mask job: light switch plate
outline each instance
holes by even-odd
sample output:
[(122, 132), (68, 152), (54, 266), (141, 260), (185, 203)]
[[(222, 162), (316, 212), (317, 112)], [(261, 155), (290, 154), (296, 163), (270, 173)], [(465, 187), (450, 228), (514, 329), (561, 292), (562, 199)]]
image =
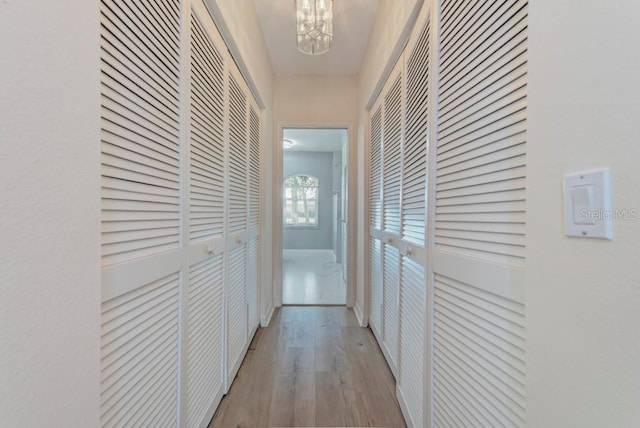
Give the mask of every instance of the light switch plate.
[(564, 209), (565, 235), (573, 237), (613, 239), (613, 216), (611, 200), (611, 181), (609, 168), (605, 168), (583, 172), (564, 175)]

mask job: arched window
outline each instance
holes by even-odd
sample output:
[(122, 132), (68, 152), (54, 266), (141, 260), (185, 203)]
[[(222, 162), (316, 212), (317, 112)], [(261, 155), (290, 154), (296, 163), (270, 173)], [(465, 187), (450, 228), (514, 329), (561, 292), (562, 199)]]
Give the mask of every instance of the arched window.
[(319, 180), (315, 177), (304, 174), (300, 174), (287, 177), (284, 181), (284, 198), (283, 219), (284, 225), (291, 226), (318, 226), (318, 194)]

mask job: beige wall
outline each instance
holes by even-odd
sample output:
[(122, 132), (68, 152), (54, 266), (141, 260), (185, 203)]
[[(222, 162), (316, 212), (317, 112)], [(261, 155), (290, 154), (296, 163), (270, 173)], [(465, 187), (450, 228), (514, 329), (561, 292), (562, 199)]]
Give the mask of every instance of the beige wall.
[(91, 427), (99, 422), (100, 261), (100, 130), (98, 3), (62, 0), (56, 2), (0, 1), (0, 174), (2, 201), (0, 208), (0, 425), (21, 426)]
[(357, 89), (357, 81), (355, 77), (313, 76), (297, 76), (295, 77), (277, 77), (274, 82), (274, 115), (276, 122), (308, 122), (312, 123), (335, 122), (355, 122)]
[(265, 44), (252, 0), (204, 0), (212, 13), (222, 34), (239, 64), (242, 71), (248, 71), (251, 79), (250, 85), (256, 89), (266, 108), (271, 108), (273, 73)]
[(527, 408), (529, 427), (628, 427), (640, 425), (640, 220), (616, 220), (614, 241), (564, 237), (561, 186), (563, 174), (599, 167), (611, 167), (613, 179), (613, 209), (640, 209), (640, 146), (638, 130), (640, 107), (640, 56), (639, 2), (634, 0), (610, 2), (571, 0), (562, 1), (542, 0), (530, 2), (529, 33), (529, 101), (527, 255), (528, 273), (527, 296)]

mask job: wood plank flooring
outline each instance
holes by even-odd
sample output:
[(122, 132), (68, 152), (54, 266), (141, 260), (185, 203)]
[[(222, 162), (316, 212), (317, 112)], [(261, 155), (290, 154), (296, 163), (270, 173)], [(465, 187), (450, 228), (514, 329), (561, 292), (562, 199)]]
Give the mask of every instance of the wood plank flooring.
[(406, 427), (395, 394), (395, 381), (370, 330), (359, 327), (354, 314), (345, 307), (284, 307), (275, 314), (270, 326), (258, 331), (228, 395), (222, 401), (209, 427), (214, 428), (297, 427)]

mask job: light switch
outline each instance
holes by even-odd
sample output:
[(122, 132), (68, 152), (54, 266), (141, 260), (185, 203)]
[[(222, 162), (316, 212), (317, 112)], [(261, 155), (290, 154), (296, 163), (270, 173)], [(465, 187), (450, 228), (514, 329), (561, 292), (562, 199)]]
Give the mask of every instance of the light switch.
[(588, 224), (592, 225), (596, 223), (590, 218), (589, 213), (594, 211), (593, 201), (594, 185), (587, 185), (585, 186), (579, 186), (572, 188), (573, 221), (574, 224)]
[(613, 239), (613, 216), (611, 200), (611, 185), (610, 172), (608, 168), (569, 174), (564, 176), (564, 208), (565, 234), (571, 237), (598, 238)]

